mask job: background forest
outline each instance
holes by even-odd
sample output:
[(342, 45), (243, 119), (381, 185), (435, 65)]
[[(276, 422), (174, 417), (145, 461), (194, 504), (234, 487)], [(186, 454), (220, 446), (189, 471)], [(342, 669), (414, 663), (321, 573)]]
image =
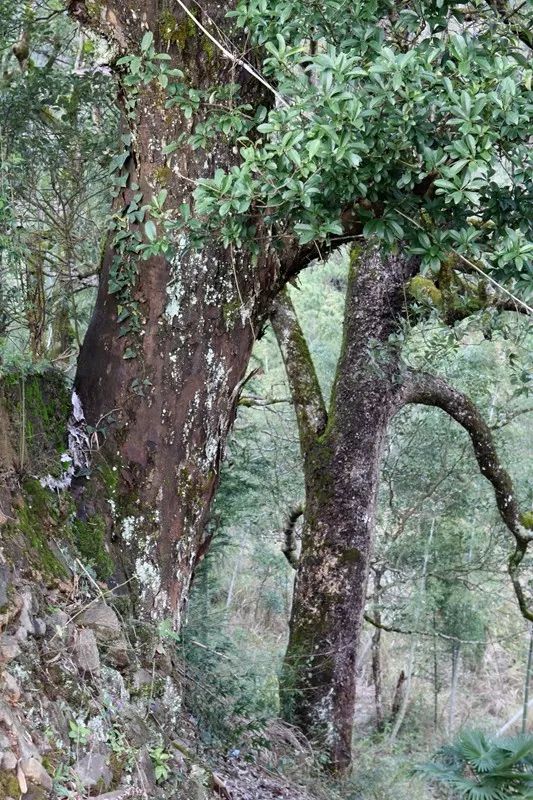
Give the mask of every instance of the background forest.
[[(356, 800), (420, 800), (448, 797), (488, 800), (493, 795), (449, 793), (434, 781), (438, 767), (414, 770), (464, 731), (482, 731), (489, 737), (530, 732), (533, 715), (531, 695), (533, 628), (519, 613), (507, 570), (509, 536), (498, 514), (491, 487), (479, 473), (467, 433), (438, 408), (406, 406), (394, 418), (386, 437), (362, 642), (357, 665), (357, 700), (353, 774), (340, 785), (319, 771), (321, 755), (292, 731), (297, 750), (288, 749), (279, 728), (278, 678), (287, 644), (294, 571), (285, 553), (290, 516), (298, 540), (303, 519), (296, 511), (304, 501), (304, 479), (294, 404), (275, 334), (266, 321), (255, 344), (223, 465), (221, 482), (206, 526), (212, 544), (195, 573), (183, 628), (175, 646), (184, 662), (183, 703), (197, 730), (198, 746), (250, 764), (262, 759), (272, 773), (321, 796)], [(24, 4), (0, 0), (0, 380), (30, 392), (34, 378), (59, 369), (70, 387), (79, 351), (94, 305), (105, 236), (117, 213), (111, 203), (121, 189), (125, 135), (115, 103), (116, 88), (108, 67), (109, 54), (100, 37), (79, 29), (56, 0)], [(397, 335), (405, 363), (412, 368), (436, 370), (476, 402), (492, 430), (502, 462), (512, 475), (523, 508), (533, 506), (531, 478), (531, 325), (528, 315), (488, 308), (451, 324), (444, 321), (429, 292), (420, 292)], [(344, 247), (291, 280), (289, 290), (326, 399), (332, 390), (341, 344), (350, 251)], [(39, 477), (60, 478), (61, 472), (36, 432), (22, 426), (18, 444), (18, 470), (21, 477), (34, 449), (42, 449)], [(109, 576), (109, 564), (96, 532), (88, 543), (80, 527), (77, 542), (85, 571), (100, 587)], [(66, 777), (55, 770), (54, 796), (78, 797)], [(164, 783), (168, 752), (151, 750), (151, 759)], [(511, 288), (527, 300), (524, 275)], [(140, 397), (147, 388), (140, 379), (133, 389)]]

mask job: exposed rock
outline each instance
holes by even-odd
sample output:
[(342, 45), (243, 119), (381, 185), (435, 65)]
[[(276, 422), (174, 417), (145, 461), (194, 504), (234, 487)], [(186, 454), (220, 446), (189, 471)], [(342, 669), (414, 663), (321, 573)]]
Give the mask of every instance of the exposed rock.
[(33, 634), (34, 630), (34, 625), (32, 617), (32, 594), (28, 591), (21, 595), (22, 602), (18, 618), (18, 627), (14, 637), (21, 642), (25, 642), (29, 634)]
[(209, 795), (207, 790), (208, 778), (207, 772), (201, 767), (194, 764), (191, 769), (191, 773), (185, 784), (184, 788), (187, 796), (191, 800), (208, 800)]
[(4, 565), (0, 565), (0, 610), (7, 604), (8, 598), (8, 591), (11, 581), (11, 572), (8, 567)]
[(86, 755), (77, 761), (73, 768), (73, 772), (76, 779), (84, 789), (88, 789), (96, 787), (100, 790), (104, 790), (109, 788), (113, 778), (112, 771), (108, 763), (108, 750), (96, 750), (90, 752)]
[(152, 733), (148, 724), (144, 720), (131, 706), (127, 706), (124, 710), (122, 715), (124, 720), (124, 724), (127, 725), (129, 739), (132, 744), (137, 747), (143, 746), (146, 742), (150, 740)]
[(3, 724), (6, 728), (11, 729), (14, 725), (15, 721), (14, 716), (12, 711), (8, 705), (0, 700), (0, 724)]
[(33, 622), (34, 622), (33, 629), (34, 637), (41, 638), (45, 636), (46, 632), (46, 624), (44, 620), (38, 617), (36, 617)]
[(103, 687), (102, 694), (105, 707), (116, 712), (120, 712), (121, 717), (126, 704), (129, 702), (129, 695), (126, 689), (124, 680), (121, 674), (115, 669), (105, 665), (102, 669), (102, 679)]
[(2, 769), (7, 771), (11, 771), (16, 769), (18, 759), (14, 752), (9, 750), (3, 754), (1, 763)]
[(153, 673), (144, 668), (139, 668), (134, 674), (132, 680), (132, 684), (134, 691), (141, 692), (144, 688), (152, 685), (153, 681)]
[(122, 637), (108, 647), (106, 655), (107, 661), (120, 668), (124, 668), (128, 666), (130, 662), (130, 659), (128, 653), (128, 648), (126, 640)]
[(108, 793), (102, 794), (92, 799), (95, 800), (127, 800), (127, 798), (140, 797), (143, 793), (138, 789), (132, 786), (128, 786)]
[(105, 642), (112, 642), (123, 638), (119, 619), (114, 610), (102, 600), (86, 608), (75, 620), (75, 624), (93, 630), (100, 641)]
[(46, 618), (45, 623), (47, 632), (52, 636), (56, 636), (61, 639), (65, 637), (68, 628), (69, 618), (68, 614), (61, 610), (57, 610), (52, 614)]
[(112, 666), (123, 668), (129, 665), (128, 645), (123, 633), (119, 619), (114, 610), (103, 601), (99, 601), (86, 609), (74, 620), (77, 625), (93, 631), (99, 643), (107, 646), (101, 653)]
[(14, 730), (16, 731), (20, 757), (21, 759), (26, 760), (32, 758), (36, 758), (39, 756), (39, 752), (27, 730), (15, 719), (14, 726)]
[(33, 757), (21, 760), (20, 765), (26, 779), (40, 786), (42, 786), (48, 790), (52, 790), (53, 783), (51, 778), (41, 763), (37, 758)]
[(156, 781), (153, 764), (148, 751), (147, 748), (143, 748), (140, 753), (136, 766), (137, 774), (136, 781), (142, 789), (146, 796), (150, 797), (154, 797), (154, 793), (156, 789)]
[(98, 674), (100, 670), (100, 659), (97, 642), (94, 632), (88, 628), (84, 628), (77, 632), (74, 650), (76, 662), (80, 670), (93, 673)]
[(21, 691), (17, 681), (8, 671), (3, 673), (2, 680), (2, 692), (9, 702), (16, 703), (20, 699)]
[(20, 647), (16, 639), (12, 636), (5, 634), (0, 637), (0, 664), (4, 663), (8, 663), (20, 655)]

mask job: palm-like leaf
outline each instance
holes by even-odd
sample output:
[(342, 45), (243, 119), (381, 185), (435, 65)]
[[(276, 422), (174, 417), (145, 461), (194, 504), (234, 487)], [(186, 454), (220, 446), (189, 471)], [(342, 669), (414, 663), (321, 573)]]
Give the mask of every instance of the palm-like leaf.
[(499, 764), (498, 751), (497, 747), (486, 738), (484, 734), (478, 731), (464, 732), (458, 742), (458, 749), (463, 759), (476, 769), (476, 771), (484, 773), (492, 770)]
[(436, 781), (447, 784), (452, 790), (457, 798), (464, 800), (510, 800), (514, 798), (522, 800), (533, 800), (533, 735), (525, 735), (504, 739), (490, 739), (480, 731), (464, 732), (454, 743), (441, 748), (435, 761), (419, 766), (416, 770), (422, 773), (431, 781)]

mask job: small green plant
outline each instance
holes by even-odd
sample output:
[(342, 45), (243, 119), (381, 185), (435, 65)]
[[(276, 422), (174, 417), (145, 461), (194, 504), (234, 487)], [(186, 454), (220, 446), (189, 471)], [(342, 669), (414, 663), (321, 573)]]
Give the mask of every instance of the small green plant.
[(87, 744), (90, 732), (89, 728), (82, 723), (76, 720), (69, 720), (69, 738), (73, 740), (77, 746), (83, 746)]
[(510, 800), (515, 797), (524, 800), (533, 800), (533, 735), (522, 735), (510, 738), (492, 739), (477, 731), (463, 733), (453, 744), (444, 746), (438, 753), (434, 761), (421, 765), (416, 769), (431, 781), (435, 781), (445, 785), (452, 790), (452, 797), (464, 800)]
[(154, 772), (157, 783), (162, 783), (167, 779), (170, 773), (170, 768), (167, 762), (169, 761), (170, 756), (161, 745), (150, 750), (149, 752), (154, 768)]
[(78, 793), (71, 788), (72, 775), (70, 767), (64, 763), (59, 763), (55, 770), (53, 778), (53, 784), (54, 796), (68, 800), (75, 797)]

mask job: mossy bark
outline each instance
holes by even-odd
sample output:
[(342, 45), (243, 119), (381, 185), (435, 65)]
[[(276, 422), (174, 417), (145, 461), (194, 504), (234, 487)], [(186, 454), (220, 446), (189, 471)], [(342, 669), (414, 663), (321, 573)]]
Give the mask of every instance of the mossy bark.
[(22, 374), (14, 371), (3, 375), (0, 381), (0, 534), (5, 558), (22, 570), (29, 566), (42, 574), (45, 579), (64, 576), (68, 571), (59, 546), (63, 538), (69, 538), (67, 519), (72, 515), (73, 505), (68, 495), (60, 496), (44, 488), (35, 476), (60, 475), (65, 469), (60, 457), (67, 449), (67, 422), (70, 411), (70, 395), (63, 374), (51, 368), (41, 373)]
[[(190, 249), (184, 236), (178, 251), (170, 260), (160, 255), (143, 261), (133, 255), (129, 265), (123, 265), (110, 243), (104, 258), (95, 310), (80, 354), (75, 382), (89, 425), (97, 430), (99, 449), (98, 461), (115, 466), (117, 482), (111, 504), (98, 502), (98, 495), (106, 496), (99, 472), (78, 486), (78, 502), (84, 523), (91, 524), (92, 515), (107, 516), (107, 535), (123, 562), (124, 577), (141, 601), (141, 609), (154, 618), (173, 617), (177, 628), (194, 568), (206, 549), (204, 528), (217, 484), (226, 436), (234, 418), (240, 383), (244, 377), (254, 340), (268, 313), (269, 303), (283, 281), (279, 258), (266, 253), (254, 261), (249, 255), (208, 243), (200, 253)], [(164, 182), (168, 207), (174, 209), (191, 200), (191, 191), (198, 179), (212, 175), (217, 167), (229, 168), (237, 157), (231, 144), (221, 139), (209, 153), (183, 145), (170, 159), (164, 152), (165, 144), (178, 139), (202, 119), (202, 110), (190, 121), (176, 107), (168, 111), (160, 85), (137, 86), (137, 106), (128, 121), (133, 133), (126, 186), (117, 199), (117, 212), (127, 206), (138, 191), (143, 192), (142, 204), (147, 204)], [(147, 27), (154, 33), (155, 50), (169, 53), (173, 67), (183, 70), (191, 86), (201, 89), (230, 82), (241, 82), (243, 102), (265, 103), (263, 87), (217, 51), (206, 53), (205, 36), (182, 10), (162, 14), (157, 4), (108, 2), (95, 20), (88, 2), (70, 2), (70, 12), (112, 39), (122, 51), (137, 52)], [(201, 21), (227, 28), (226, 7), (210, 1), (197, 12)], [(140, 330), (121, 335), (120, 305), (135, 303)], [(133, 269), (134, 279), (124, 303), (109, 284), (125, 268)]]
[(298, 387), (314, 384), (300, 373), (309, 368), (310, 359), (293, 360), (288, 373), (301, 430), (300, 435), (304, 464), (306, 501), (301, 553), (296, 578), (290, 626), (290, 637), (281, 678), (282, 713), (327, 752), (333, 770), (345, 770), (351, 762), (351, 742), (355, 701), (355, 671), (365, 600), (382, 445), (394, 406), (395, 389), (399, 378), (399, 351), (388, 339), (397, 328), (404, 306), (404, 286), (416, 269), (414, 262), (401, 256), (383, 257), (373, 246), (352, 261), (347, 288), (343, 340), (327, 421), (324, 430), (309, 425)]

